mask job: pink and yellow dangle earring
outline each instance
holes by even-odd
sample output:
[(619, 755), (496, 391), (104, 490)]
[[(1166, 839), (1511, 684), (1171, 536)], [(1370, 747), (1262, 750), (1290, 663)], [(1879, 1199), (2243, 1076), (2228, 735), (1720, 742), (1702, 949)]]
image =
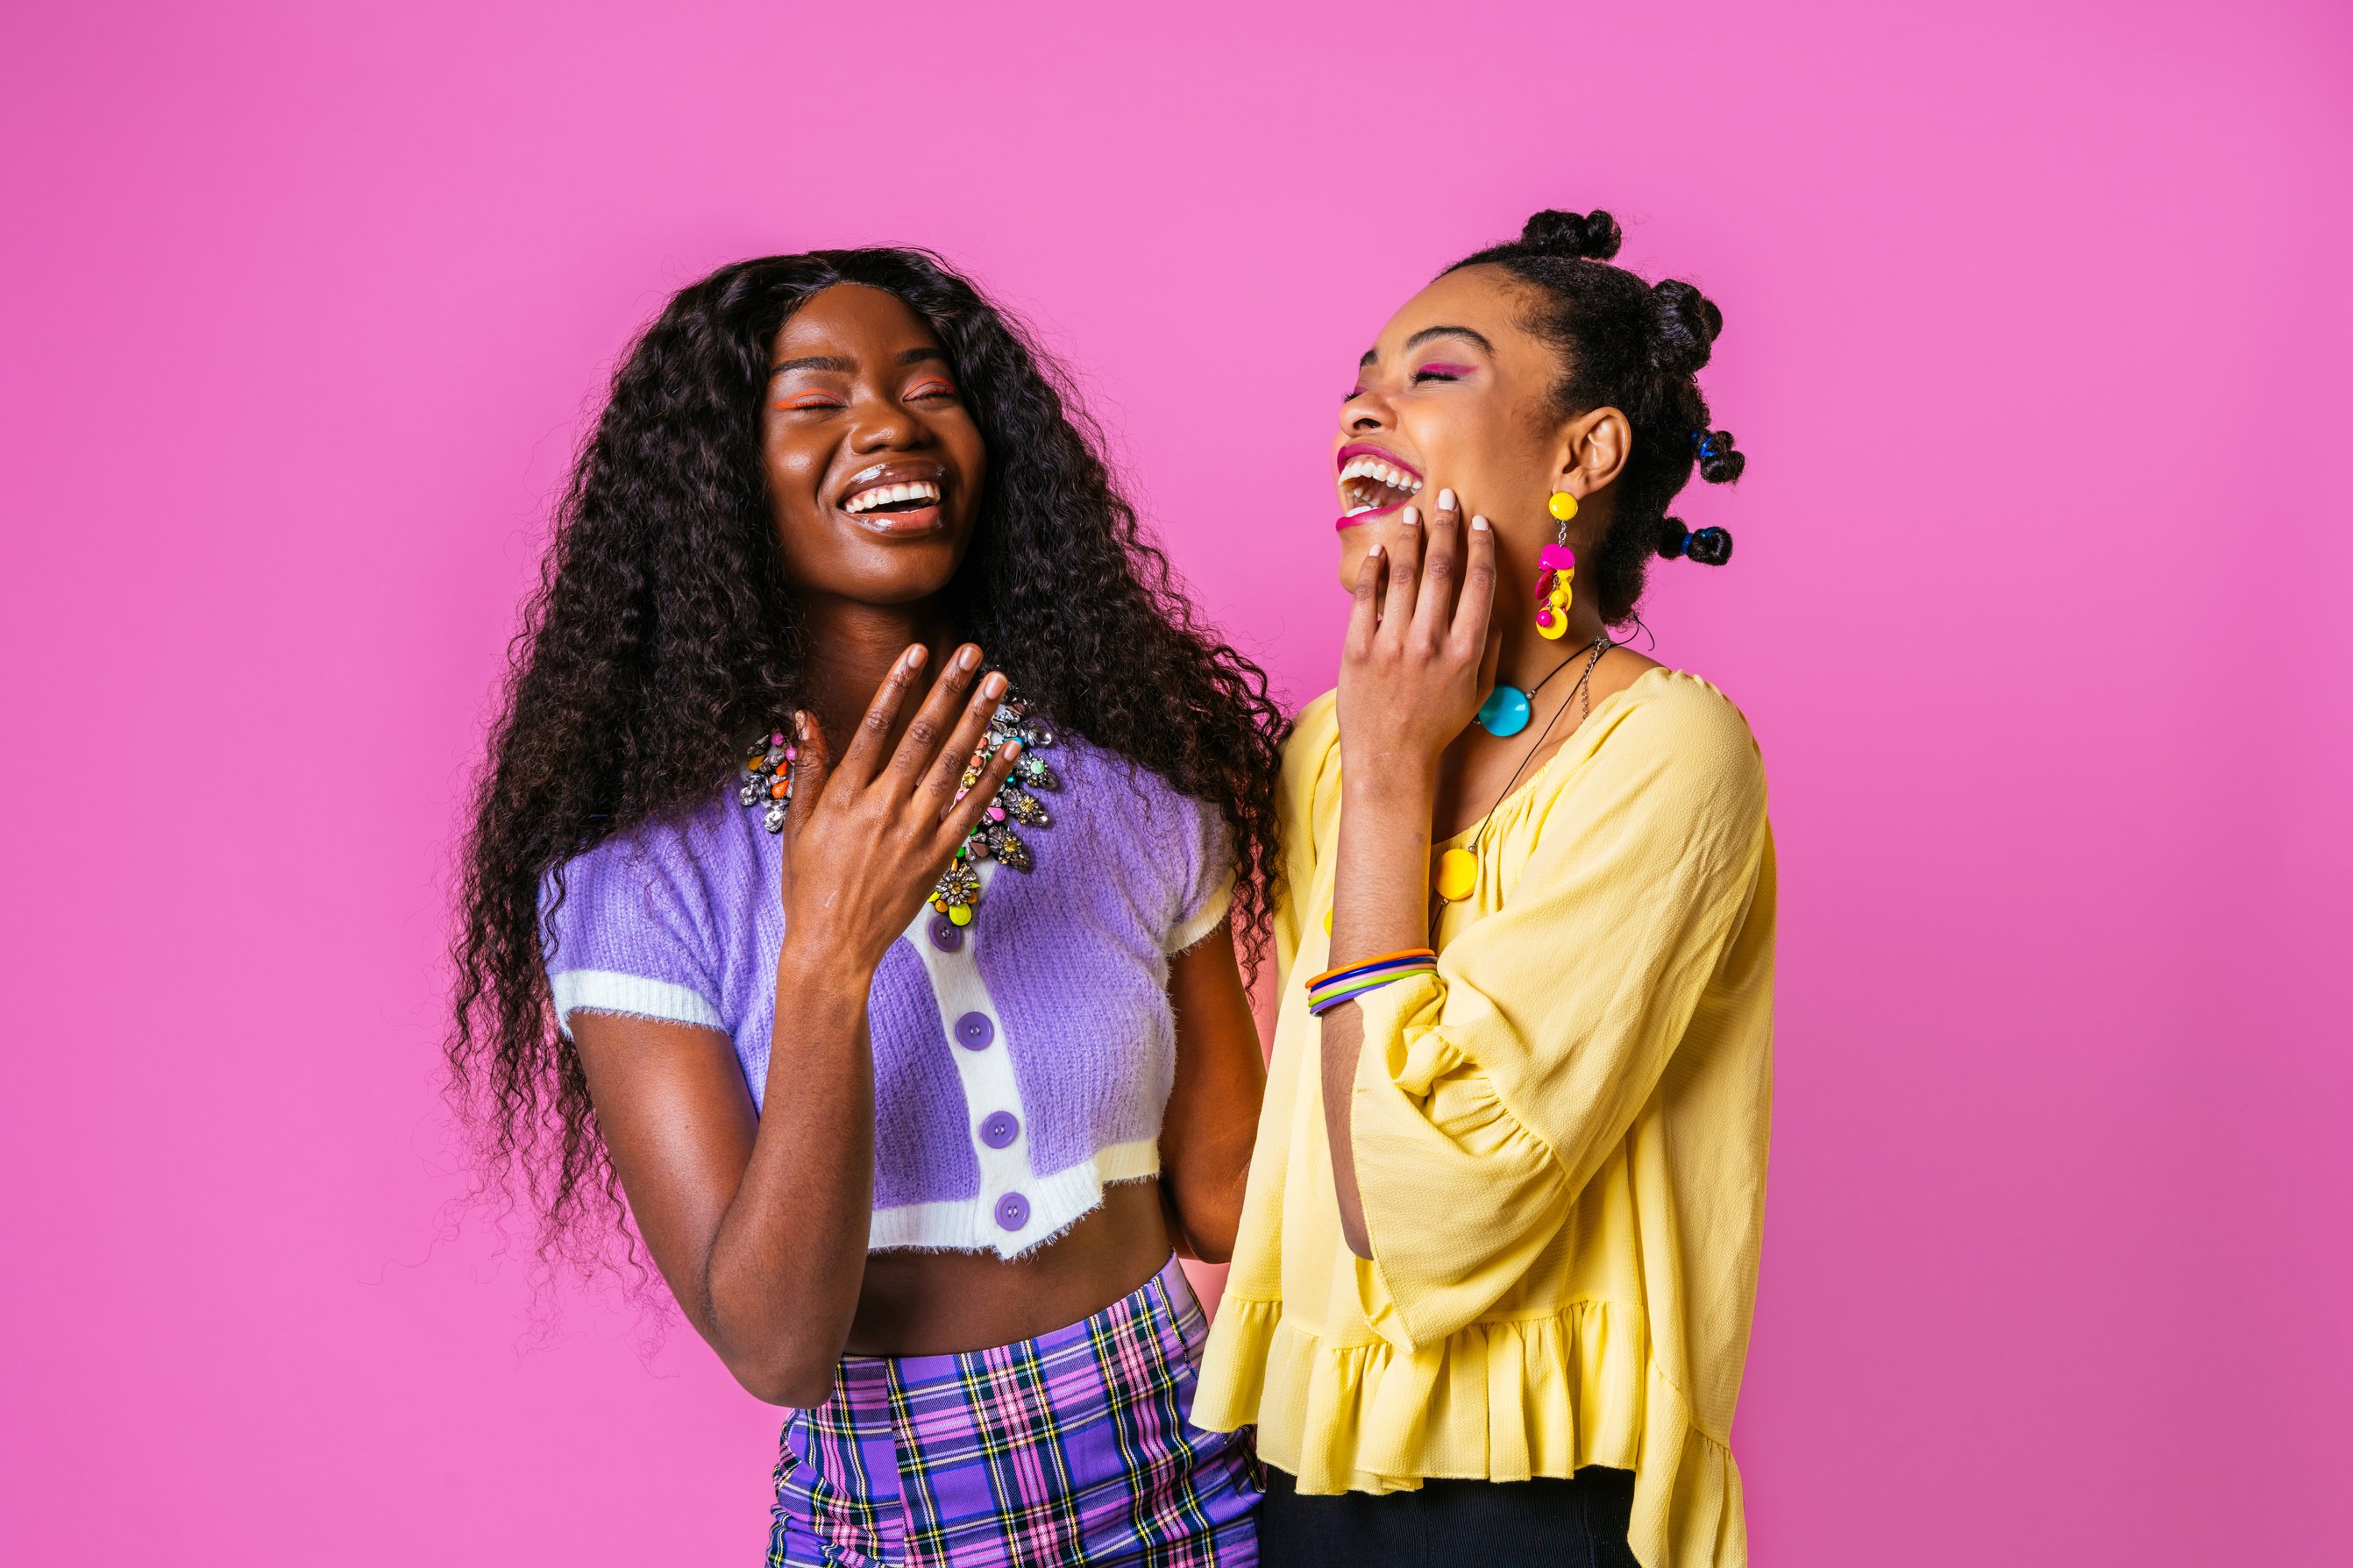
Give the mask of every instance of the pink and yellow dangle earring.
[(1556, 541), (1542, 547), (1535, 591), (1538, 605), (1535, 616), (1539, 635), (1550, 640), (1559, 640), (1567, 631), (1569, 608), (1572, 603), (1576, 557), (1567, 544), (1567, 525), (1579, 509), (1575, 495), (1558, 490), (1549, 496), (1548, 510), (1558, 525)]

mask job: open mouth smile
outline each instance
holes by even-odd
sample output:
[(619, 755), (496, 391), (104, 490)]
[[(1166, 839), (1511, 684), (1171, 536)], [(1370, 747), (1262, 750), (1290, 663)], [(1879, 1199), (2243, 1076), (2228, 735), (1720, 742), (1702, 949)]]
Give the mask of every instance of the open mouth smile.
[(1423, 477), (1409, 464), (1385, 449), (1364, 442), (1345, 447), (1339, 454), (1338, 489), (1344, 510), (1335, 527), (1344, 530), (1392, 511), (1409, 502), (1424, 486)]
[(927, 462), (902, 462), (872, 466), (853, 475), (836, 503), (839, 510), (865, 530), (888, 535), (905, 535), (930, 531), (941, 525), (946, 474), (938, 465)]

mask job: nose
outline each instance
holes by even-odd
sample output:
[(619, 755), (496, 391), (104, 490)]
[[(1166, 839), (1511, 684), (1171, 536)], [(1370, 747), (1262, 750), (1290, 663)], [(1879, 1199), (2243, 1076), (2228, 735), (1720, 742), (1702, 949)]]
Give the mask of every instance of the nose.
[(859, 417), (849, 435), (849, 448), (858, 453), (910, 449), (926, 444), (928, 429), (913, 411), (894, 397), (876, 395), (859, 399)]
[(1394, 411), (1388, 400), (1377, 389), (1366, 388), (1346, 400), (1341, 407), (1341, 425), (1345, 434), (1355, 436), (1389, 429), (1394, 424)]

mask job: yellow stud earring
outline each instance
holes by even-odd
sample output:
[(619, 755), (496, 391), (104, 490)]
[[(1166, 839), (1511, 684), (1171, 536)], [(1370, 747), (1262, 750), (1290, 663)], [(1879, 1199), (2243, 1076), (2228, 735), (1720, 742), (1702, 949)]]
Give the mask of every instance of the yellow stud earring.
[(1573, 494), (1563, 490), (1551, 493), (1548, 502), (1548, 510), (1553, 518), (1563, 524), (1574, 519), (1578, 510), (1578, 502)]

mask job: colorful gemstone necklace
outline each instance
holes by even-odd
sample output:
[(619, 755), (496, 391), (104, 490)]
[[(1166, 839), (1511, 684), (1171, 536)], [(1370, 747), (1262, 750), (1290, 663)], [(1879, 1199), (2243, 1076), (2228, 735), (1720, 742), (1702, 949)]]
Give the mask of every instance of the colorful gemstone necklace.
[[(1012, 771), (934, 887), (929, 900), (933, 908), (959, 928), (970, 923), (983, 893), (976, 862), (991, 858), (1025, 874), (1035, 867), (1033, 855), (1014, 826), (1050, 826), (1050, 814), (1030, 790), (1060, 790), (1060, 779), (1037, 751), (1056, 744), (1053, 730), (1031, 715), (1027, 701), (1008, 688), (963, 773), (956, 798), (961, 800), (979, 784), (989, 759), (1008, 742), (1020, 742), (1023, 750)], [(792, 792), (792, 767), (798, 751), (780, 730), (755, 741), (749, 750), (738, 801), (748, 809), (763, 809), (762, 826), (772, 834), (782, 833)]]

